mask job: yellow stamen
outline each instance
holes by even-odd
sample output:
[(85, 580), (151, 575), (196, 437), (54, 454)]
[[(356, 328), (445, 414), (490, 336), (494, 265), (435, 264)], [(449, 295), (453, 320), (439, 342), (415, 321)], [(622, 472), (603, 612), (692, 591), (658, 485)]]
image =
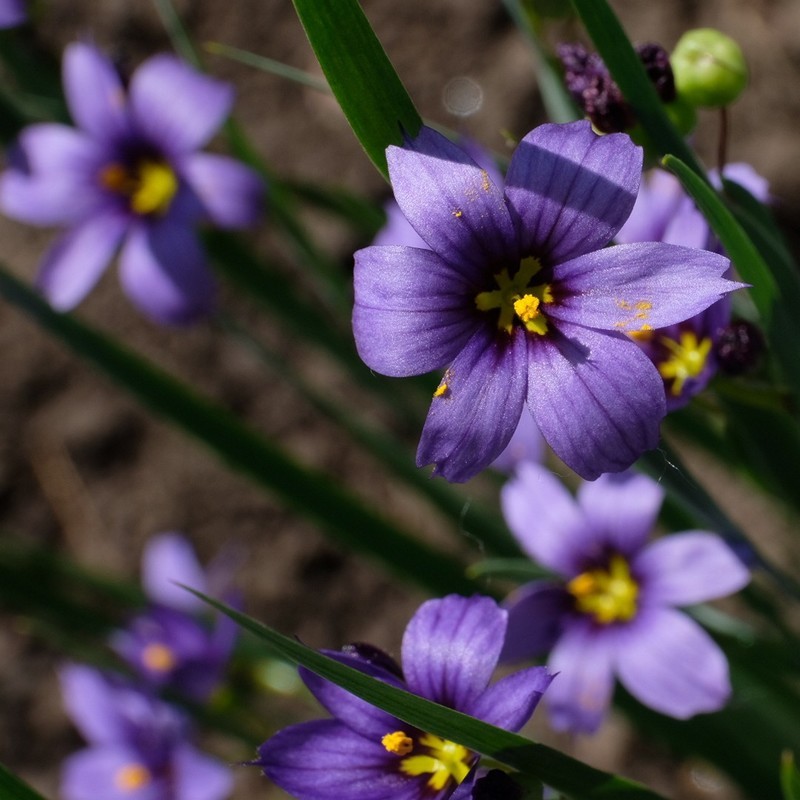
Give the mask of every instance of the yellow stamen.
[(104, 167), (99, 174), (99, 183), (109, 191), (129, 197), (131, 211), (141, 215), (154, 214), (162, 215), (167, 212), (179, 187), (177, 176), (171, 167), (164, 162), (144, 159), (130, 169), (119, 163), (112, 163)]
[(177, 660), (172, 650), (165, 645), (158, 643), (151, 643), (146, 646), (142, 652), (141, 658), (142, 662), (146, 668), (156, 672), (167, 672), (171, 670), (175, 667)]
[(627, 621), (633, 618), (637, 612), (638, 585), (632, 576), (626, 559), (618, 554), (611, 557), (607, 568), (587, 571), (578, 575), (567, 584), (567, 589), (575, 599), (575, 606), (578, 611), (593, 616), (598, 623), (609, 624), (618, 621)]
[(515, 319), (519, 320), (528, 331), (542, 335), (547, 332), (547, 320), (538, 306), (553, 302), (553, 294), (549, 284), (530, 285), (533, 278), (541, 269), (541, 265), (536, 258), (528, 257), (520, 262), (520, 267), (512, 279), (507, 268), (494, 275), (498, 289), (481, 292), (475, 298), (476, 307), (481, 311), (499, 310), (498, 321), (498, 328), (510, 334), (513, 330)]
[(429, 788), (435, 791), (441, 791), (452, 780), (456, 786), (463, 781), (469, 772), (473, 757), (469, 750), (459, 744), (442, 739), (426, 732), (419, 738), (419, 744), (428, 750), (428, 754), (419, 754), (403, 759), (400, 765), (401, 772), (411, 776), (430, 774), (427, 784)]
[(114, 775), (114, 782), (117, 787), (123, 791), (129, 792), (137, 790), (148, 784), (152, 778), (150, 771), (144, 765), (137, 763), (131, 763), (120, 768)]
[(695, 333), (691, 331), (684, 331), (680, 336), (679, 342), (664, 336), (660, 341), (671, 354), (667, 359), (658, 365), (658, 370), (664, 380), (673, 380), (669, 393), (678, 397), (682, 392), (687, 379), (698, 377), (704, 368), (711, 349), (712, 343), (710, 338), (704, 338), (699, 341)]
[(389, 752), (399, 755), (404, 756), (410, 753), (413, 749), (414, 744), (412, 738), (407, 735), (404, 731), (396, 731), (382, 736), (381, 742), (385, 749)]
[(433, 393), (433, 397), (441, 397), (445, 395), (449, 390), (448, 384), (443, 381), (437, 388)]

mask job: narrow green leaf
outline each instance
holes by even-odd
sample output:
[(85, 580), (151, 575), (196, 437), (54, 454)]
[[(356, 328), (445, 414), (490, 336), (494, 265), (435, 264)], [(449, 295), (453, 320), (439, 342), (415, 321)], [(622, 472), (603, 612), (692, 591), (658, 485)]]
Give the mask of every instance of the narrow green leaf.
[(206, 602), (229, 616), (241, 626), (269, 644), (276, 654), (292, 663), (304, 666), (315, 673), (413, 726), (455, 742), (533, 777), (577, 800), (593, 800), (601, 798), (624, 800), (660, 800), (660, 796), (638, 784), (596, 769), (550, 748), (381, 682), (359, 671), (338, 662), (287, 637), (241, 613), (195, 591), (188, 589)]
[(642, 127), (661, 155), (670, 153), (676, 155), (698, 175), (705, 179), (705, 173), (692, 150), (686, 143), (668, 116), (633, 47), (614, 12), (605, 0), (571, 0), (594, 44), (626, 99), (633, 108)]
[(0, 764), (0, 797), (3, 800), (46, 800), (41, 795), (8, 770), (4, 765)]
[(233, 468), (247, 475), (259, 485), (278, 495), (289, 507), (315, 521), (325, 531), (342, 544), (380, 560), (388, 570), (435, 593), (457, 592), (471, 595), (477, 586), (465, 577), (463, 567), (451, 557), (418, 541), (360, 502), (326, 474), (299, 465), (275, 445), (248, 428), (225, 409), (202, 397), (168, 374), (67, 314), (57, 313), (38, 295), (6, 271), (0, 268), (0, 294), (79, 355), (97, 367), (150, 409), (201, 441)]
[(663, 160), (664, 166), (677, 176), (711, 226), (743, 279), (752, 285), (749, 291), (763, 323), (772, 349), (781, 366), (783, 375), (796, 391), (800, 391), (800, 361), (797, 357), (796, 342), (800, 341), (800, 317), (793, 311), (800, 306), (800, 283), (786, 272), (774, 274), (745, 232), (714, 190), (679, 159), (668, 154)]
[(783, 752), (781, 760), (780, 779), (784, 800), (800, 800), (800, 774), (795, 763), (794, 754), (788, 750)]
[(554, 573), (546, 568), (526, 558), (494, 558), (477, 562), (468, 568), (467, 573), (470, 577), (477, 578), (493, 577), (502, 578), (507, 578), (519, 581), (528, 581), (554, 578)]
[(423, 122), (356, 0), (293, 0), (298, 16), (331, 88), (362, 147), (381, 173), (388, 178), (385, 151), (390, 144), (402, 145), (404, 135), (415, 136)]

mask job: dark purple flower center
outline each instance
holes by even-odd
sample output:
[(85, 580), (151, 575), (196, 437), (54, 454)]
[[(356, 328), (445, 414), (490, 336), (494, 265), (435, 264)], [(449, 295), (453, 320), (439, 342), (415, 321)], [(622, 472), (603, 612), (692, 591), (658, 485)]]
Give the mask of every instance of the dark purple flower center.
[(381, 742), (386, 750), (400, 757), (399, 770), (410, 777), (429, 776), (425, 785), (433, 792), (439, 792), (449, 786), (455, 787), (465, 779), (470, 770), (475, 757), (473, 753), (461, 745), (424, 732), (419, 734), (415, 738), (400, 730), (388, 733), (382, 737)]
[(138, 215), (148, 215), (153, 214), (161, 216), (167, 213), (179, 186), (178, 178), (171, 166), (161, 159), (153, 158), (140, 158), (131, 165), (113, 162), (105, 166), (100, 172), (99, 181), (102, 187), (126, 199), (131, 211)]
[(631, 573), (627, 559), (619, 554), (613, 554), (605, 567), (592, 569), (579, 574), (568, 582), (566, 589), (574, 598), (576, 610), (592, 617), (600, 624), (629, 621), (636, 616), (639, 585)]
[(512, 278), (506, 268), (493, 276), (498, 289), (481, 292), (475, 298), (476, 307), (481, 311), (488, 312), (498, 310), (497, 328), (511, 334), (515, 324), (521, 324), (529, 332), (544, 335), (548, 330), (546, 318), (541, 308), (543, 304), (552, 303), (554, 298), (549, 284), (544, 283), (534, 284), (533, 279), (541, 270), (541, 263), (531, 256), (522, 260), (516, 273)]

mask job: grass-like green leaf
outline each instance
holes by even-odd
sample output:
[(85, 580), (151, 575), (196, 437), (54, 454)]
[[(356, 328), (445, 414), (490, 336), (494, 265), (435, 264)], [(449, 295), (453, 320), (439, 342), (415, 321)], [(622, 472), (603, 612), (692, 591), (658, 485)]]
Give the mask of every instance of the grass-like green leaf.
[(35, 791), (28, 785), (12, 773), (4, 766), (0, 763), (0, 797), (3, 800), (45, 800), (42, 795)]
[(800, 773), (796, 765), (794, 755), (791, 751), (787, 750), (782, 755), (781, 761), (780, 778), (784, 800), (800, 800)]
[(553, 749), (383, 683), (359, 671), (338, 662), (283, 635), (243, 614), (197, 592), (193, 592), (268, 644), (276, 654), (292, 663), (304, 666), (310, 670), (413, 726), (462, 745), (537, 779), (577, 800), (660, 800), (659, 795), (638, 784), (591, 767)]
[(663, 160), (664, 166), (676, 175), (713, 229), (743, 279), (752, 285), (749, 292), (765, 327), (765, 332), (785, 378), (796, 391), (800, 391), (800, 361), (797, 357), (796, 343), (800, 340), (800, 317), (794, 311), (800, 307), (800, 283), (787, 272), (775, 273), (767, 264), (749, 237), (717, 194), (707, 182), (697, 176), (689, 166), (674, 156), (668, 154)]
[(633, 108), (642, 127), (661, 155), (672, 154), (678, 157), (697, 174), (705, 178), (704, 171), (690, 147), (686, 143), (668, 116), (632, 45), (613, 10), (605, 0), (572, 0), (573, 5), (602, 58), (626, 99)]
[(402, 145), (404, 133), (415, 137), (423, 122), (373, 31), (357, 0), (293, 0), (295, 8), (332, 91), (366, 153), (381, 173), (388, 178), (385, 151), (390, 144)]
[(274, 444), (246, 426), (224, 408), (199, 395), (176, 379), (68, 314), (57, 313), (31, 289), (4, 270), (0, 268), (0, 294), (79, 355), (99, 369), (149, 408), (203, 443), (232, 468), (247, 475), (259, 485), (277, 495), (286, 505), (311, 519), (341, 544), (380, 560), (389, 571), (437, 593), (456, 592), (471, 594), (477, 586), (464, 575), (464, 567), (451, 557), (420, 542), (362, 503), (326, 474), (301, 466)]

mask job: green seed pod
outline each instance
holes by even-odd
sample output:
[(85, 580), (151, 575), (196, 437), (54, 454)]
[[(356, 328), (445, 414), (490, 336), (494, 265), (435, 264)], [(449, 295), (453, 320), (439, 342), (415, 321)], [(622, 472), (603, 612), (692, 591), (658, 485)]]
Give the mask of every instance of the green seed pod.
[(675, 80), (678, 97), (696, 107), (718, 107), (728, 105), (736, 99), (747, 84), (747, 67), (741, 48), (733, 39), (714, 29), (703, 28), (687, 31), (678, 42), (670, 58)]

